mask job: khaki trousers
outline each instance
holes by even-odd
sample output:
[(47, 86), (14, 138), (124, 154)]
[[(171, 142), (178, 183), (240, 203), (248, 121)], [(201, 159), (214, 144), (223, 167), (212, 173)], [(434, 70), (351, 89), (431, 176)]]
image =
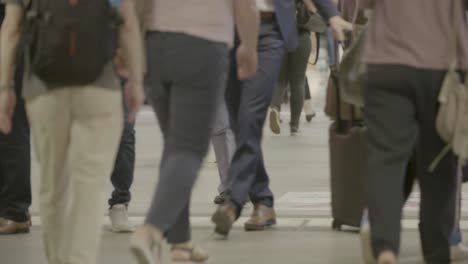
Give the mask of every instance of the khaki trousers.
[(41, 166), (40, 211), (46, 255), (50, 264), (97, 264), (97, 255), (100, 241), (102, 220), (105, 208), (105, 183), (110, 177), (123, 127), (122, 96), (120, 91), (88, 86), (58, 89), (26, 101), (28, 117), (31, 125), (31, 129), (37, 158)]

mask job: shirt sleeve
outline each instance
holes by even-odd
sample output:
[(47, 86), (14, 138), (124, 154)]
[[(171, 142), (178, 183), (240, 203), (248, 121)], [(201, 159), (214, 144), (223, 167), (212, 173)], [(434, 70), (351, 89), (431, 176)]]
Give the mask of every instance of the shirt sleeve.
[(340, 15), (336, 5), (331, 1), (333, 0), (313, 0), (313, 1), (315, 4), (320, 15), (324, 18), (326, 22), (332, 17)]

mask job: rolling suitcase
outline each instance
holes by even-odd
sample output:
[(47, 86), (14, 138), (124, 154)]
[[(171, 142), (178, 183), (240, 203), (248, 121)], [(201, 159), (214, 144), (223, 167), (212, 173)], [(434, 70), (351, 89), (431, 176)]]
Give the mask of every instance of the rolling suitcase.
[[(349, 120), (343, 120), (341, 113), (342, 104), (336, 103), (336, 119), (331, 125), (329, 131), (330, 164), (331, 202), (333, 220), (332, 227), (335, 230), (340, 230), (343, 225), (354, 227), (360, 227), (361, 220), (363, 211), (366, 205), (366, 192), (364, 168), (365, 168), (366, 156), (365, 135), (366, 129), (363, 125), (361, 119), (352, 118)], [(332, 68), (331, 79), (336, 87), (336, 101), (341, 102), (337, 70)], [(356, 112), (355, 108), (350, 110), (351, 113)]]

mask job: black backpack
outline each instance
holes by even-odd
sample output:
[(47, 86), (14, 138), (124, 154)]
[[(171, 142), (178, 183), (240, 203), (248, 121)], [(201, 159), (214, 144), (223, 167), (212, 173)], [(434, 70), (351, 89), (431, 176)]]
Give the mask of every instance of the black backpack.
[(23, 41), (25, 50), (29, 58), (31, 69), (38, 77), (46, 83), (67, 86), (85, 85), (90, 84), (98, 78), (107, 64), (112, 60), (117, 46), (118, 30), (122, 20), (115, 9), (111, 7), (110, 0), (30, 0), (28, 7), (26, 28)]

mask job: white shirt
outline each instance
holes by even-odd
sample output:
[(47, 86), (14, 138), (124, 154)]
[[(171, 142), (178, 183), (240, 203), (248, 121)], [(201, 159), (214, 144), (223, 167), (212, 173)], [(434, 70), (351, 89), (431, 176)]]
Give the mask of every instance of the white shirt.
[(275, 6), (273, 0), (256, 0), (256, 3), (259, 11), (266, 12), (274, 12), (275, 10)]

